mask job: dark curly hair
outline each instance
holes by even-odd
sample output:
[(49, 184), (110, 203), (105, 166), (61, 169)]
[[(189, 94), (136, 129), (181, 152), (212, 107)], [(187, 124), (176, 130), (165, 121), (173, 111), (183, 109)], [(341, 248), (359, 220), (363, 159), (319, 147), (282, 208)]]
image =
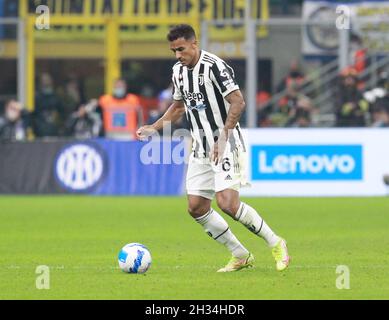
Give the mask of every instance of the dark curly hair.
[(184, 38), (186, 40), (196, 39), (196, 35), (194, 30), (191, 25), (185, 24), (179, 24), (170, 29), (170, 30), (167, 36), (167, 40), (171, 42), (176, 40), (180, 38)]

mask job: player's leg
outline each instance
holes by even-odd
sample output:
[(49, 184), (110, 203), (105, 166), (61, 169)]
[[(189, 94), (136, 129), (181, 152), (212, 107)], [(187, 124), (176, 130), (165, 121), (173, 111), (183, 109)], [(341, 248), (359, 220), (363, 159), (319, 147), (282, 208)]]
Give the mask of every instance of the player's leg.
[[(214, 173), (210, 165), (206, 163), (197, 162), (191, 157), (189, 161), (186, 184), (188, 199), (188, 210), (190, 214), (204, 229), (208, 235), (218, 242), (224, 245), (231, 253), (234, 259), (241, 260), (246, 259), (249, 254), (246, 248), (242, 245), (229, 228), (228, 224), (220, 214), (211, 208), (211, 202), (214, 196)], [(233, 270), (224, 270), (227, 271), (235, 271)]]
[[(199, 192), (195, 192), (204, 196), (188, 194), (188, 210), (190, 214), (204, 229), (209, 236), (227, 248), (231, 252), (232, 256), (238, 260), (246, 259), (249, 255), (247, 249), (243, 246), (232, 232), (224, 218), (217, 212), (211, 208), (211, 199), (207, 198), (208, 196), (206, 192), (197, 191)], [(193, 191), (188, 191), (192, 193), (196, 193)]]
[(239, 194), (239, 190), (242, 183), (242, 164), (240, 158), (243, 151), (238, 148), (226, 153), (222, 163), (221, 169), (215, 176), (215, 187), (217, 204), (221, 210), (240, 222), (252, 232), (261, 237), (267, 242), (270, 247), (276, 246), (280, 239), (270, 228), (254, 209), (248, 205), (240, 201)]
[(239, 190), (241, 186), (247, 185), (247, 180), (245, 176), (245, 154), (238, 148), (233, 151), (227, 152), (225, 157), (222, 162), (224, 164), (219, 172), (215, 176), (215, 187), (217, 204), (222, 211), (228, 214), (236, 220), (241, 222), (245, 227), (258, 236), (263, 238), (272, 249), (273, 255), (276, 261), (276, 266), (277, 270), (283, 270), (289, 265), (289, 257), (285, 240), (275, 234), (273, 231), (255, 209), (239, 200)]
[(240, 222), (249, 230), (256, 235), (264, 239), (272, 250), (273, 256), (276, 262), (276, 266), (277, 270), (281, 271), (287, 268), (290, 259), (285, 240), (277, 235), (273, 231), (255, 209), (240, 200), (238, 191), (231, 189), (226, 189), (216, 193), (217, 204), (222, 211), (230, 215), (231, 217)]
[(258, 214), (256, 210), (251, 207), (240, 200), (238, 191), (231, 189), (226, 189), (216, 193), (216, 198), (218, 206), (221, 210), (229, 215), (234, 219), (240, 222), (248, 229), (253, 233), (263, 238), (272, 249), (277, 243), (278, 243), (280, 239), (267, 224), (262, 217)]

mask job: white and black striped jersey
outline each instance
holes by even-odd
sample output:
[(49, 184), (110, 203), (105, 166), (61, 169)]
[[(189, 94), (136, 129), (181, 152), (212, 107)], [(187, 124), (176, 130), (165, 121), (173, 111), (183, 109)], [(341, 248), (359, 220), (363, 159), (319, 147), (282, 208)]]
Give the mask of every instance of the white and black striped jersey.
[[(208, 157), (211, 149), (214, 143), (218, 139), (219, 131), (223, 129), (226, 121), (230, 105), (224, 98), (232, 92), (240, 88), (236, 82), (233, 69), (224, 61), (215, 55), (201, 49), (201, 54), (199, 60), (192, 70), (178, 62), (173, 67), (173, 73), (172, 77), (173, 87), (173, 96), (174, 100), (183, 100), (186, 107), (186, 114), (193, 139), (193, 151), (195, 156), (200, 157)], [(231, 150), (239, 146), (244, 146), (243, 138), (240, 129), (238, 123), (229, 139)]]

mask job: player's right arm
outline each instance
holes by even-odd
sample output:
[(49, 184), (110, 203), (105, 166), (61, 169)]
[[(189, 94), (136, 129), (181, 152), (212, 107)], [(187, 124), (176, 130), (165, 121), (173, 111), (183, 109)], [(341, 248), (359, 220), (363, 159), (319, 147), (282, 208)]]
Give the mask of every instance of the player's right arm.
[(181, 117), (185, 112), (185, 106), (183, 100), (174, 100), (174, 101), (162, 117), (152, 124), (140, 127), (137, 131), (136, 135), (138, 139), (142, 140), (146, 139), (154, 134), (158, 131), (163, 129), (163, 127), (169, 123), (173, 123), (181, 118)]

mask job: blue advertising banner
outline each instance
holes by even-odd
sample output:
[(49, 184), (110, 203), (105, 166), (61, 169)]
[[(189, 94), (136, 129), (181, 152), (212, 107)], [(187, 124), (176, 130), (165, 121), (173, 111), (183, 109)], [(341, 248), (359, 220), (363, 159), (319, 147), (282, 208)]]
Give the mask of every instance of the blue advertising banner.
[(252, 158), (252, 180), (319, 180), (323, 181), (334, 180), (362, 180), (362, 145), (253, 145), (251, 150)]
[[(182, 142), (161, 142), (118, 141), (102, 139), (81, 141), (70, 140), (40, 141), (20, 143), (0, 143), (0, 194), (80, 194), (103, 195), (179, 195), (183, 194), (183, 186), (186, 167), (183, 154), (187, 146)], [(173, 162), (172, 155), (176, 156)]]
[(179, 143), (158, 142), (153, 150), (158, 153), (156, 161), (150, 161), (146, 153), (144, 161), (141, 160), (142, 151), (149, 143), (134, 141), (119, 141), (99, 139), (83, 142), (79, 142), (67, 145), (60, 151), (56, 159), (55, 170), (55, 175), (59, 184), (65, 189), (71, 192), (83, 192), (98, 195), (182, 195), (185, 167), (185, 163), (177, 164), (162, 158), (166, 143), (173, 148)]
[(383, 196), (389, 194), (389, 185), (386, 185), (385, 178), (389, 173), (389, 129), (379, 128), (331, 128), (287, 129), (263, 128), (242, 130), (242, 134), (246, 137), (248, 154), (247, 166), (249, 181), (251, 188), (242, 188), (240, 193), (244, 196), (296, 196), (300, 197), (311, 196), (319, 197), (324, 196)]

